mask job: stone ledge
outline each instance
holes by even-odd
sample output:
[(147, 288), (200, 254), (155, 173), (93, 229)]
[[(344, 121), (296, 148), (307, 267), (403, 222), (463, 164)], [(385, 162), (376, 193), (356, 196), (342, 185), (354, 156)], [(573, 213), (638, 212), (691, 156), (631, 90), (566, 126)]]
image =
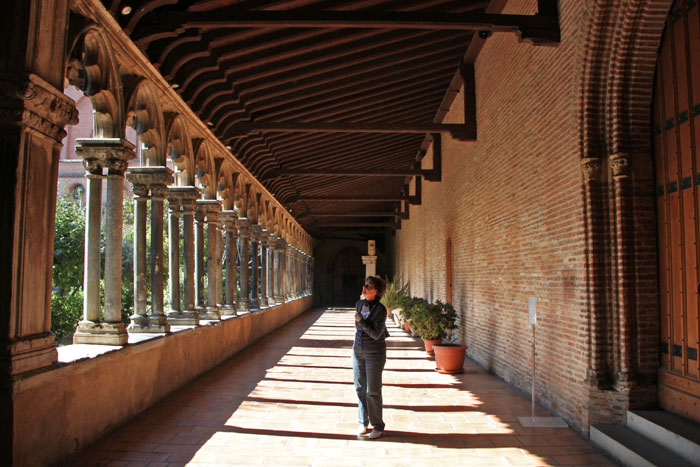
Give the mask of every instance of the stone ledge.
[(128, 345), (121, 346), (81, 345), (68, 346), (60, 349), (61, 361), (50, 367), (18, 378), (12, 385), (14, 411), (13, 448), (17, 465), (50, 465), (99, 439), (173, 391), (221, 363), (260, 338), (290, 321), (311, 307), (313, 300), (311, 295), (277, 306), (226, 318), (221, 321), (204, 322), (199, 326), (177, 326), (175, 332), (166, 335), (146, 334), (130, 337)]

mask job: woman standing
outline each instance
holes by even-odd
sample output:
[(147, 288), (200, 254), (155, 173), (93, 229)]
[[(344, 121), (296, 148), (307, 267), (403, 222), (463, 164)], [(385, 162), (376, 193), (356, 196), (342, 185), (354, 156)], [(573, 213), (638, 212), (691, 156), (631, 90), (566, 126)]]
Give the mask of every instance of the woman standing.
[[(377, 439), (383, 436), (385, 427), (382, 415), (382, 374), (386, 360), (386, 344), (385, 339), (389, 336), (385, 324), (387, 313), (385, 306), (379, 301), (385, 290), (385, 282), (379, 278), (370, 276), (365, 279), (363, 287), (363, 298), (358, 301), (356, 305), (355, 323), (356, 331), (353, 347), (353, 361), (354, 383), (358, 397), (360, 429), (357, 434), (362, 435), (369, 434), (368, 438)], [(367, 425), (371, 422), (373, 428), (371, 433)]]

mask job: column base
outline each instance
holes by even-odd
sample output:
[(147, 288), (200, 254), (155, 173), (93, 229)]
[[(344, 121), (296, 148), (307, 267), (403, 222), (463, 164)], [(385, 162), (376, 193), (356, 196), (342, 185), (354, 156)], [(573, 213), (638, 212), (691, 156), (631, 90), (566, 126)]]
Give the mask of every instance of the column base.
[(122, 322), (115, 323), (84, 321), (79, 323), (73, 338), (73, 344), (82, 344), (121, 345), (125, 345), (128, 340), (128, 335), (124, 325)]
[(208, 307), (199, 311), (199, 316), (200, 320), (208, 320), (212, 321), (221, 319), (221, 315), (218, 307)]
[(246, 300), (242, 300), (238, 302), (237, 301), (236, 307), (239, 313), (240, 312), (250, 312), (250, 302)]
[(285, 302), (284, 298), (280, 296), (276, 296), (275, 298), (274, 296), (274, 302), (277, 306), (278, 305), (285, 303)]
[(174, 325), (199, 325), (199, 314), (197, 311), (191, 310), (180, 311), (176, 310), (172, 310), (167, 313), (167, 319), (169, 324)]
[(170, 326), (165, 315), (154, 316), (142, 315), (136, 315), (131, 317), (131, 322), (127, 329), (129, 332), (138, 333), (170, 333)]
[(237, 311), (235, 305), (223, 305), (220, 309), (220, 314), (224, 316), (235, 316), (237, 315)]
[(268, 297), (264, 296), (263, 295), (260, 299), (260, 308), (267, 308), (270, 306), (269, 303)]
[(57, 361), (57, 354), (54, 336), (52, 333), (41, 334), (41, 335), (7, 341), (0, 343), (0, 366), (9, 369), (9, 374), (14, 375), (49, 366), (53, 364)]

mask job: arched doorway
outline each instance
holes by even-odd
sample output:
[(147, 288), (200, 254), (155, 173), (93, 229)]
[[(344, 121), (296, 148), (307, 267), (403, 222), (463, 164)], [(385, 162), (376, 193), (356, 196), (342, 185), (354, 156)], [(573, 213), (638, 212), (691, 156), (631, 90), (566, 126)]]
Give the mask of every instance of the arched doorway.
[(655, 177), (658, 223), (660, 318), (660, 348), (659, 405), (665, 409), (700, 422), (700, 361), (698, 357), (700, 334), (698, 306), (700, 251), (697, 246), (700, 239), (700, 152), (697, 147), (700, 142), (700, 79), (700, 69), (697, 58), (700, 47), (698, 8), (685, 8), (683, 0), (676, 0), (671, 9), (658, 57), (654, 99), (654, 128)]
[(359, 298), (364, 278), (365, 267), (362, 262), (362, 255), (360, 251), (353, 247), (346, 247), (337, 254), (332, 262), (333, 278), (333, 294), (332, 303), (338, 305), (349, 306), (353, 306)]

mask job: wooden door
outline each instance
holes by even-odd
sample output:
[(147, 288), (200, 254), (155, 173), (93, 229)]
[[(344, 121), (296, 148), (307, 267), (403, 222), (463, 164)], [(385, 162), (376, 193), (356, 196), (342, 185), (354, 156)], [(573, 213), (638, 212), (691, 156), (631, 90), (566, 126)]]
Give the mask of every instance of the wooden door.
[(665, 409), (700, 422), (700, 367), (698, 358), (700, 329), (698, 314), (698, 293), (700, 288), (698, 270), (700, 250), (698, 246), (700, 227), (700, 154), (697, 147), (700, 141), (700, 24), (697, 2), (693, 0), (675, 0), (670, 13), (658, 58), (654, 103), (654, 141), (659, 248), (659, 287), (661, 303), (659, 395), (659, 404)]
[(333, 261), (334, 283), (333, 304), (345, 306), (354, 306), (362, 292), (362, 286), (364, 282), (365, 267), (362, 262), (362, 253), (357, 249), (352, 247), (348, 247), (339, 252)]

